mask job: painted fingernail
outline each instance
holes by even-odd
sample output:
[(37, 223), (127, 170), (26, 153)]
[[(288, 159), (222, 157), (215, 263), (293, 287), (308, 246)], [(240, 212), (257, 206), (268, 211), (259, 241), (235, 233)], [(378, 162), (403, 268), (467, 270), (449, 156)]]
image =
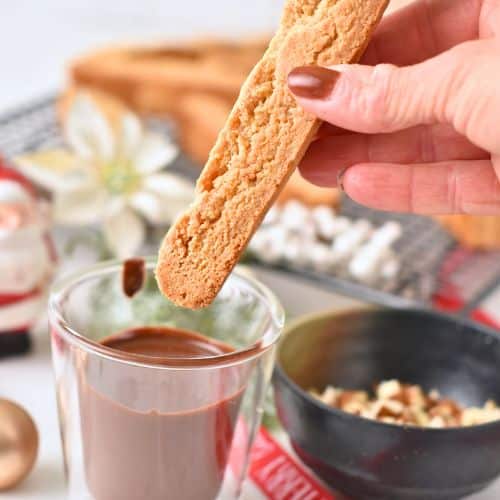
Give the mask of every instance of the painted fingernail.
[(337, 185), (340, 190), (345, 191), (344, 186), (344, 177), (349, 167), (345, 167), (338, 172), (337, 177)]
[(292, 93), (296, 96), (311, 99), (323, 99), (329, 96), (341, 74), (340, 72), (319, 66), (305, 66), (296, 68), (289, 73), (288, 78), (288, 85)]

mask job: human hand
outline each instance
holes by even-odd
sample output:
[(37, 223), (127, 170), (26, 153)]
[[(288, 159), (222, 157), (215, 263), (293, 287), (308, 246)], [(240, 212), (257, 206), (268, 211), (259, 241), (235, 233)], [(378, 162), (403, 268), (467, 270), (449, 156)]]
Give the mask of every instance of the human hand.
[(289, 76), (290, 89), (304, 108), (326, 122), (300, 165), (301, 174), (313, 183), (323, 186), (335, 186), (340, 175), (343, 188), (354, 200), (377, 209), (428, 214), (462, 213), (500, 215), (500, 0), (419, 0), (384, 19), (376, 33), (360, 65), (336, 66), (329, 69), (316, 67), (296, 68)]

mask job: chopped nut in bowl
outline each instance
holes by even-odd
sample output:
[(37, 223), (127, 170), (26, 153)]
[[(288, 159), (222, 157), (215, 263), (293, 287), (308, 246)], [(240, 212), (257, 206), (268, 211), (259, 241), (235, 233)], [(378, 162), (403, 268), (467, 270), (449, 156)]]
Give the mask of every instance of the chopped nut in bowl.
[(432, 428), (448, 428), (478, 425), (500, 420), (500, 409), (494, 401), (489, 400), (481, 407), (463, 407), (458, 403), (451, 399), (442, 398), (438, 391), (434, 389), (427, 394), (420, 385), (405, 384), (393, 379), (376, 384), (372, 397), (367, 391), (359, 391), (345, 390), (329, 386), (321, 393), (313, 389), (309, 392), (323, 403), (351, 414), (378, 421), (391, 424)]
[[(277, 353), (277, 365), (274, 377), (275, 397), (278, 415), (297, 455), (327, 483), (350, 498), (386, 500), (448, 500), (466, 497), (484, 488), (500, 476), (500, 409), (493, 401), (500, 403), (500, 335), (484, 327), (427, 310), (396, 310), (361, 309), (344, 312), (334, 311), (297, 319), (288, 325)], [(321, 391), (311, 393), (311, 387)]]

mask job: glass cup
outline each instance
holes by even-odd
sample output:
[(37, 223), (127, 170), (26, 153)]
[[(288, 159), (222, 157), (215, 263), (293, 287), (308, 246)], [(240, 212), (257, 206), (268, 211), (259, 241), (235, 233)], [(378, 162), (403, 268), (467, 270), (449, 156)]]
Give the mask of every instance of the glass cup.
[[(195, 311), (177, 307), (160, 295), (154, 277), (154, 260), (146, 260), (146, 285), (131, 299), (122, 292), (122, 266), (119, 262), (104, 263), (62, 280), (54, 286), (49, 303), (49, 315), (58, 404), (69, 499), (120, 500), (194, 500), (239, 498), (246, 471), (252, 442), (259, 425), (265, 396), (274, 363), (274, 349), (284, 322), (284, 312), (272, 293), (242, 270), (236, 270), (229, 278), (216, 299), (208, 308)], [(191, 356), (154, 358), (146, 355), (125, 353), (100, 344), (101, 339), (132, 328), (158, 325), (193, 331), (233, 347), (235, 351), (201, 357)]]

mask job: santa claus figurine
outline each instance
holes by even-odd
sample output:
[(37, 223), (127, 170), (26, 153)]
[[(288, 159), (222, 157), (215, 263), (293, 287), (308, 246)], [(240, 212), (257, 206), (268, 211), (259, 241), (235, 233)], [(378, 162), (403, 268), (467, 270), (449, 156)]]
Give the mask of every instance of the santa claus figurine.
[(0, 357), (25, 352), (30, 348), (30, 331), (46, 304), (47, 292), (54, 268), (55, 256), (49, 230), (49, 217), (47, 203), (38, 197), (34, 188), (26, 178), (0, 160)]

